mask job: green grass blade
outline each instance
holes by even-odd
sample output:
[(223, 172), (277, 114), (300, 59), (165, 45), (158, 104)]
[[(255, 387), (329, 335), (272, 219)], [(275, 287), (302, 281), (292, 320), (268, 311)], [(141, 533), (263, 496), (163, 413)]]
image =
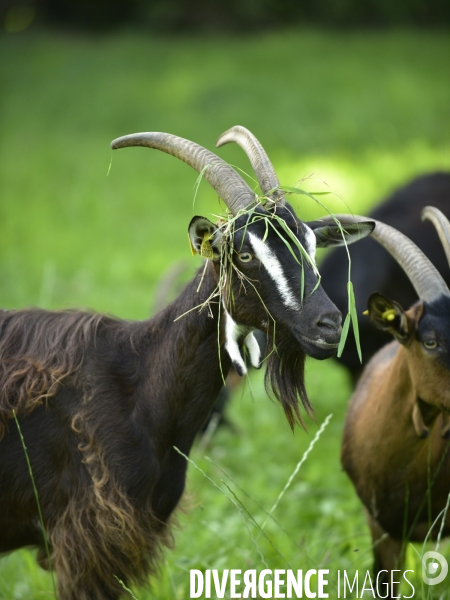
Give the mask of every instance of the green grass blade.
[(301, 273), (301, 301), (302, 303), (304, 298), (305, 282), (305, 275), (303, 263), (303, 259), (302, 258)]
[(272, 188), (266, 192), (265, 197), (268, 197), (279, 189), (279, 186), (275, 186), (277, 187)]
[(320, 274), (319, 274), (317, 283), (315, 285), (311, 293), (311, 295), (317, 290), (321, 283), (321, 278), (322, 278)]
[(288, 568), (292, 568), (288, 561), (266, 533), (263, 530), (259, 525), (253, 516), (246, 507), (236, 494), (222, 478), (221, 482), (228, 490), (242, 510), (247, 516), (249, 520), (255, 527), (258, 531), (258, 533), (262, 534), (275, 551), (286, 564)]
[(30, 476), (37, 505), (39, 517), (42, 529), (44, 540), (45, 548), (49, 564), (49, 568), (51, 576), (54, 595), (55, 599), (57, 599), (56, 586), (52, 566), (48, 540), (40, 504), (39, 497), (32, 470), (31, 464), (25, 443), (25, 442), (19, 423), (15, 410), (13, 408), (13, 414), (19, 434), (25, 456)]
[(138, 599), (130, 589), (125, 585), (123, 581), (116, 576), (114, 576), (119, 583), (123, 588), (133, 599), (134, 600), (138, 600)]
[[(297, 238), (287, 226), (284, 220), (277, 218), (278, 223), (282, 226), (283, 230), (287, 233), (288, 237), (292, 240), (298, 249), (300, 253), (309, 263), (313, 265), (311, 258)], [(299, 260), (294, 253), (290, 244), (276, 228), (273, 223), (269, 219), (269, 222), (273, 229), (287, 247), (290, 252), (298, 264), (301, 264)]]
[(350, 313), (348, 313), (344, 322), (344, 324), (342, 328), (341, 336), (339, 344), (337, 353), (337, 357), (341, 357), (343, 349), (348, 335), (348, 333), (351, 317)]
[(203, 168), (199, 174), (195, 182), (194, 187), (193, 208), (194, 211), (195, 202), (200, 184), (206, 171), (210, 166), (209, 162)]
[(248, 226), (250, 219), (252, 216), (256, 207), (253, 207), (249, 209), (247, 213), (247, 219), (244, 226), (244, 231), (241, 242), (241, 246), (240, 248), (241, 250), (244, 243), (247, 231)]
[(113, 152), (111, 149), (111, 155), (110, 162), (108, 167), (107, 174), (106, 176), (108, 177), (110, 173), (112, 165), (112, 162)]
[(269, 230), (267, 220), (266, 218), (265, 223), (265, 232), (263, 238), (263, 242), (264, 244), (267, 239)]
[(329, 195), (334, 193), (330, 191), (315, 192), (315, 191), (313, 192), (309, 192), (310, 195), (314, 196)]
[(217, 489), (233, 504), (238, 512), (257, 551), (260, 557), (263, 564), (268, 568), (268, 566), (264, 556), (257, 542), (257, 539), (253, 535), (248, 524), (242, 509), (236, 501), (231, 497), (219, 486), (191, 459), (175, 446), (172, 448), (179, 454), (184, 457), (186, 461), (190, 464), (197, 470)]
[(349, 311), (351, 318), (355, 340), (355, 341), (360, 362), (362, 363), (362, 355), (360, 343), (359, 332), (359, 327), (354, 293), (353, 286), (352, 282), (349, 280), (347, 284), (348, 290), (348, 295)]
[(308, 446), (302, 457), (298, 463), (293, 471), (284, 487), (278, 496), (275, 502), (269, 512), (261, 528), (263, 530), (272, 514), (276, 509), (279, 503), (286, 492), (291, 485), (293, 481), (301, 467), (304, 463), (314, 447), (317, 442), (320, 438), (323, 432), (328, 425), (333, 415), (329, 414), (319, 428), (314, 437)]
[(282, 190), (291, 194), (302, 195), (311, 196), (311, 194), (300, 188), (293, 187), (287, 186), (282, 186)]

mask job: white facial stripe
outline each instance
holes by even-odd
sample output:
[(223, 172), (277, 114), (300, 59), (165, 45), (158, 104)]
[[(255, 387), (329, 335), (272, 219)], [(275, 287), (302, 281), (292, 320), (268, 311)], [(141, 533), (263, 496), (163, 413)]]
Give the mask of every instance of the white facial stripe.
[(300, 307), (294, 295), (284, 274), (281, 264), (275, 254), (266, 243), (250, 232), (248, 232), (249, 238), (256, 256), (264, 266), (275, 284), (285, 305), (295, 310), (300, 310)]
[(304, 224), (305, 230), (305, 235), (307, 248), (306, 249), (310, 257), (312, 258), (313, 262), (315, 262), (316, 248), (316, 237), (313, 231), (308, 225)]

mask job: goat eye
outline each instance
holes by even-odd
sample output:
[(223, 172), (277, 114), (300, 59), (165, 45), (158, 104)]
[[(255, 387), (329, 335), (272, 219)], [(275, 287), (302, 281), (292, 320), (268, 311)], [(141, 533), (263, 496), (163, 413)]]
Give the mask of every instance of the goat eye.
[(253, 258), (253, 257), (250, 253), (246, 252), (245, 252), (238, 255), (240, 261), (245, 263), (250, 262)]
[(435, 349), (438, 345), (436, 341), (434, 340), (427, 340), (423, 342), (424, 347), (427, 349)]

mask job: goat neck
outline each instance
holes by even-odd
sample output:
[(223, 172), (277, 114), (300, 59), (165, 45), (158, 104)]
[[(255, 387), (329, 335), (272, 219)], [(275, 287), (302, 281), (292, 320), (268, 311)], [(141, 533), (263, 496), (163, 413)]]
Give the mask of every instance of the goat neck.
[(205, 421), (222, 386), (231, 364), (231, 360), (225, 349), (225, 314), (217, 300), (206, 302), (214, 292), (217, 285), (217, 277), (213, 263), (208, 262), (205, 267), (201, 267), (195, 276), (176, 299), (149, 321), (145, 334), (147, 359), (146, 366), (149, 376), (145, 378), (145, 385), (150, 381), (162, 389), (161, 397), (169, 400), (169, 406), (156, 406), (158, 400), (149, 392), (148, 397), (152, 398), (151, 412), (167, 411), (165, 425), (159, 422), (157, 436), (169, 441), (169, 445), (173, 443), (175, 438), (181, 436), (180, 443), (184, 451), (188, 451), (197, 432)]

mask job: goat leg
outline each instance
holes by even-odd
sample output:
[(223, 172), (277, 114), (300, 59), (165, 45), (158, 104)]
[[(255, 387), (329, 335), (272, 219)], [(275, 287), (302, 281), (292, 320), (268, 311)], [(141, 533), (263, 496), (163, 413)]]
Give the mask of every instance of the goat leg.
[(392, 538), (367, 511), (366, 513), (369, 527), (372, 534), (374, 563), (373, 566), (373, 579), (378, 595), (389, 600), (399, 597), (398, 592), (398, 584), (393, 576), (393, 571), (403, 569), (405, 554), (405, 548), (403, 543)]

